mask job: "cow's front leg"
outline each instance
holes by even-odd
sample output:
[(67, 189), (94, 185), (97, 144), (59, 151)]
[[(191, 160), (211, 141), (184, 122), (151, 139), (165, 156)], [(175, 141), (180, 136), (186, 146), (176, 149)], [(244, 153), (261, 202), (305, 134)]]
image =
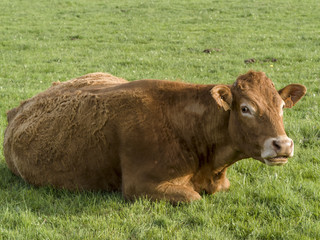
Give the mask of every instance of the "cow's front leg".
[(213, 176), (213, 187), (215, 190), (216, 191), (225, 191), (229, 190), (230, 186), (230, 182), (226, 176), (226, 170), (228, 169), (224, 169), (223, 171), (218, 173)]
[(164, 196), (164, 199), (166, 199), (173, 203), (182, 202), (190, 202), (195, 200), (199, 200), (202, 198), (201, 197), (198, 192), (194, 191), (194, 189), (188, 186), (177, 185), (169, 182), (168, 183), (164, 183), (160, 184), (157, 188), (157, 190), (160, 194)]
[(196, 200), (200, 200), (201, 196), (190, 187), (188, 186), (177, 185), (169, 182), (165, 182), (160, 184), (148, 183), (141, 183), (138, 185), (133, 185), (130, 183), (124, 183), (122, 191), (125, 198), (131, 200), (141, 197), (146, 197), (154, 201), (159, 200), (164, 200), (169, 201), (174, 204), (181, 202), (190, 202)]
[(208, 169), (203, 169), (197, 173), (193, 178), (192, 181), (194, 185), (196, 191), (199, 192), (204, 191), (209, 194), (212, 194), (219, 191), (225, 191), (229, 189), (230, 185), (230, 183), (226, 176), (226, 170), (228, 169), (225, 169), (220, 172), (213, 172), (213, 173)]

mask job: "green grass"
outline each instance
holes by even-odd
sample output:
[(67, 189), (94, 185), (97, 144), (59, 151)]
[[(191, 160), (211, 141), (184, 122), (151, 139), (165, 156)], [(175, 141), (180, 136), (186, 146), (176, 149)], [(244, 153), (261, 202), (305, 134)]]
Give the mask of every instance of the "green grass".
[[(141, 0), (112, 0), (108, 1), (88, 0), (28, 0), (0, 0), (0, 140), (2, 144), (6, 121), (6, 111), (16, 106), (22, 101), (49, 87), (53, 81), (64, 81), (91, 72), (102, 71), (131, 80), (146, 78), (169, 79), (197, 83), (232, 83), (238, 75), (251, 69), (265, 71), (279, 89), (289, 83), (301, 83), (307, 86), (308, 92), (305, 98), (292, 109), (285, 111), (285, 122), (287, 133), (295, 141), (295, 157), (284, 167), (272, 168), (253, 160), (243, 160), (230, 168), (228, 174), (232, 185), (229, 192), (203, 196), (203, 200), (189, 204), (174, 207), (165, 202), (153, 203), (143, 199), (133, 203), (125, 202), (119, 193), (94, 193), (88, 192), (74, 193), (48, 188), (36, 188), (25, 183), (20, 179), (12, 175), (6, 165), (0, 145), (0, 239), (310, 239), (320, 239), (320, 69), (320, 6), (318, 0), (297, 1), (275, 0), (270, 1), (254, 0), (215, 1), (209, 0), (190, 1), (186, 0), (159, 1)], [(245, 65), (244, 59), (254, 58), (258, 61)], [(208, 54), (203, 49), (221, 49)], [(276, 62), (263, 61), (270, 58), (277, 58)]]

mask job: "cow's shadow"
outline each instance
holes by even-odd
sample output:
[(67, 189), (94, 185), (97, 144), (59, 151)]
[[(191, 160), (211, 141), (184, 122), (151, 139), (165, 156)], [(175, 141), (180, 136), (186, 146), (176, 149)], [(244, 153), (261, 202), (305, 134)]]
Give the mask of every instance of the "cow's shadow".
[(0, 205), (6, 205), (9, 211), (28, 211), (39, 214), (48, 216), (55, 215), (78, 215), (85, 212), (99, 212), (99, 209), (106, 209), (112, 206), (116, 205), (117, 208), (126, 207), (131, 203), (123, 199), (121, 192), (91, 191), (72, 191), (61, 189), (56, 189), (50, 186), (38, 187), (28, 184), (22, 179), (11, 172), (4, 163), (0, 163), (0, 174), (1, 178), (0, 183)]

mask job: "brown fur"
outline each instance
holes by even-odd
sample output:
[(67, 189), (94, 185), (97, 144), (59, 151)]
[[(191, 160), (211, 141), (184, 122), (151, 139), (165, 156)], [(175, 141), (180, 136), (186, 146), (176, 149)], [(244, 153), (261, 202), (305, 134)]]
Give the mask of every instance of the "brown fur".
[[(130, 199), (141, 196), (147, 196), (152, 199), (165, 199), (173, 202), (198, 200), (202, 191), (209, 193), (228, 189), (230, 184), (226, 176), (226, 170), (230, 165), (243, 158), (254, 157), (260, 160), (258, 155), (264, 138), (284, 132), (282, 120), (274, 116), (273, 109), (279, 106), (281, 99), (271, 82), (264, 74), (251, 71), (245, 75), (240, 76), (234, 85), (197, 85), (175, 82), (152, 80), (143, 80), (131, 82), (103, 73), (93, 73), (62, 83), (56, 83), (47, 90), (24, 102), (18, 107), (8, 112), (8, 126), (5, 133), (4, 144), (4, 153), (9, 168), (16, 174), (28, 182), (38, 186), (49, 185), (68, 189), (105, 190), (121, 190), (125, 198)], [(238, 102), (244, 97), (258, 106), (262, 117), (250, 126), (240, 118)], [(300, 91), (293, 99), (289, 89), (281, 91), (287, 98), (298, 100), (305, 94)]]

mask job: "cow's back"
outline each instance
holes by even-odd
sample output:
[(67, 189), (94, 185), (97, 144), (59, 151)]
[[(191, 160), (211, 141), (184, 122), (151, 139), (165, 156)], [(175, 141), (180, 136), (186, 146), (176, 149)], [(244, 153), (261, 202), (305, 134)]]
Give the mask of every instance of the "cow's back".
[(115, 114), (112, 110), (114, 103), (109, 104), (101, 100), (98, 93), (127, 82), (127, 81), (108, 74), (96, 73), (87, 75), (62, 83), (55, 83), (51, 88), (24, 102), (18, 107), (8, 112), (8, 126), (5, 133), (4, 144), (4, 154), (9, 167), (15, 174), (19, 175), (27, 181), (36, 185), (44, 185), (48, 184), (70, 189), (82, 188), (87, 189), (118, 189), (121, 182), (121, 172), (117, 155), (118, 142), (113, 132), (117, 127), (113, 126)]

